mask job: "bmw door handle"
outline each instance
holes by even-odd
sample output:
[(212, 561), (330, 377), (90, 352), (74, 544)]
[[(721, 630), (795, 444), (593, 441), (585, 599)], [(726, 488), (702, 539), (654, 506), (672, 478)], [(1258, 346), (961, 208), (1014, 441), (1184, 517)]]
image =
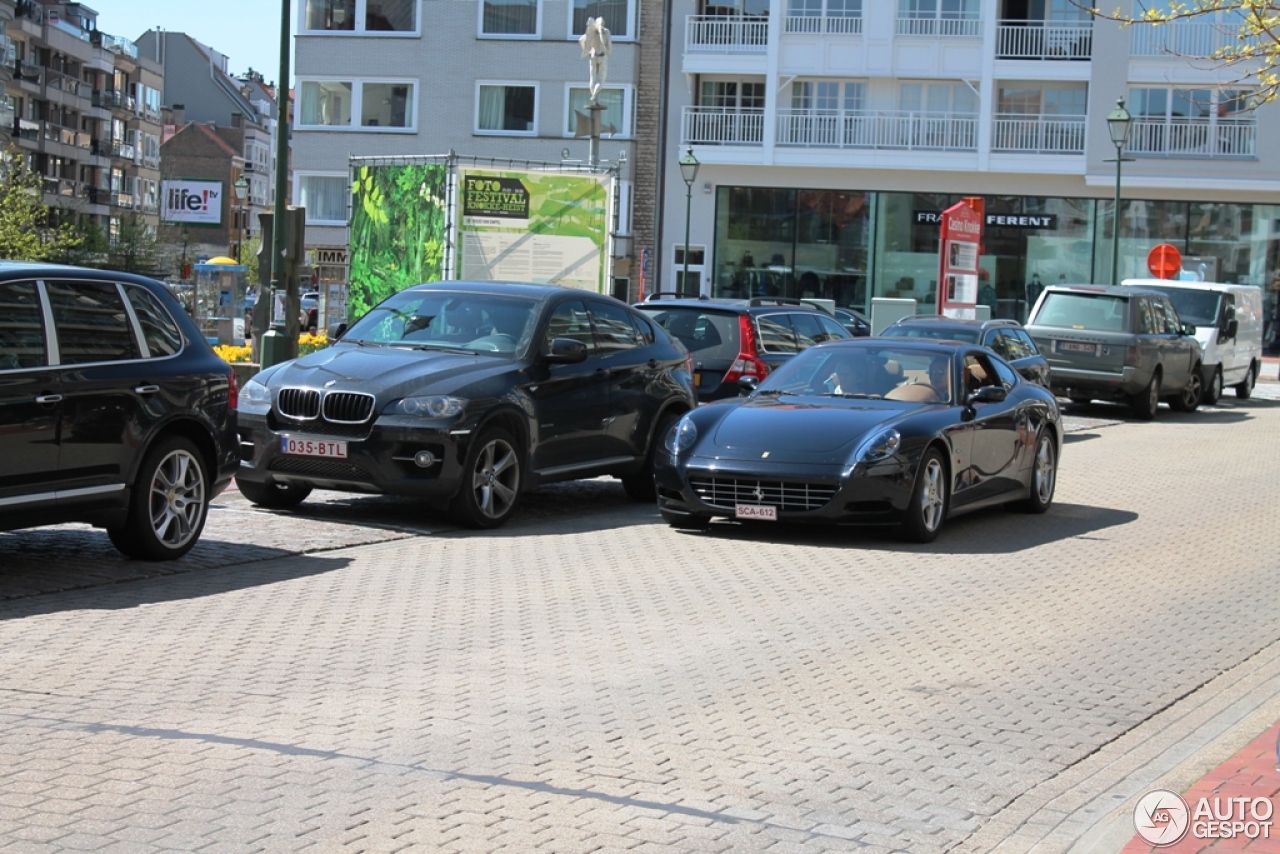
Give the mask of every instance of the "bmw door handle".
[(150, 384), (146, 384), (135, 387), (135, 393), (142, 395), (154, 394), (160, 391), (160, 387), (158, 385)]
[(47, 405), (58, 403), (64, 398), (61, 394), (38, 395), (35, 399), (38, 404)]

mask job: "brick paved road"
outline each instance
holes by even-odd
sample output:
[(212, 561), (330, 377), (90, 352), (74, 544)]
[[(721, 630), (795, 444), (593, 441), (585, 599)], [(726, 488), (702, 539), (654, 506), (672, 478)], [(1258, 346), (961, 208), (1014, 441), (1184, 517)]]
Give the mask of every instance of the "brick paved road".
[(1278, 456), (1267, 451), (1280, 424), (1280, 405), (1261, 400), (1141, 424), (1104, 405), (1075, 412), (1055, 509), (1041, 520), (999, 511), (958, 519), (933, 546), (906, 546), (878, 533), (722, 525), (705, 534), (675, 533), (606, 480), (540, 491), (511, 526), (490, 535), (457, 531), (402, 501), (332, 497), (298, 515), (254, 512), (234, 493), (220, 500), (205, 543), (163, 575), (110, 584), (139, 571), (82, 527), (0, 536), (0, 667), (0, 848), (7, 850), (528, 851), (943, 851), (965, 845), (1009, 808), (1280, 637)]

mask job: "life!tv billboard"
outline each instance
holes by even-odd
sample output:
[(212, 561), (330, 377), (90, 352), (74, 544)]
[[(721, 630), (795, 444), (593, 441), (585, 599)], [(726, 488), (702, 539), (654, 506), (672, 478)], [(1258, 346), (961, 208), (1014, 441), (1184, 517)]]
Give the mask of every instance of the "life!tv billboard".
[(217, 226), (222, 224), (222, 202), (224, 190), (223, 182), (215, 180), (185, 179), (166, 179), (161, 181), (161, 221), (165, 223)]
[(940, 284), (937, 294), (938, 314), (959, 319), (976, 319), (979, 284), (979, 261), (984, 221), (984, 202), (981, 198), (967, 197), (942, 212), (940, 239)]

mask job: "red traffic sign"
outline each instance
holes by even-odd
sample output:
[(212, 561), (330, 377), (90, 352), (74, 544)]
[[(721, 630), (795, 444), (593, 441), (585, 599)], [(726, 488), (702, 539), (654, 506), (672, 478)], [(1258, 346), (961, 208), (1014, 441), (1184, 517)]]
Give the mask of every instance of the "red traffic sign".
[(1176, 277), (1181, 269), (1182, 257), (1178, 249), (1173, 244), (1163, 243), (1155, 246), (1149, 253), (1147, 261), (1149, 270), (1155, 277), (1163, 279), (1172, 279)]

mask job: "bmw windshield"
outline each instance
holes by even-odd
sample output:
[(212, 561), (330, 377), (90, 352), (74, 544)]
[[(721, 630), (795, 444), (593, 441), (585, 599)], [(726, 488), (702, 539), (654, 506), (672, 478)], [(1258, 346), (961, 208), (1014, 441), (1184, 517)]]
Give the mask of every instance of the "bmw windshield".
[(411, 347), (421, 349), (442, 349), (511, 355), (524, 351), (531, 340), (535, 318), (535, 303), (531, 300), (481, 293), (408, 290), (394, 295), (372, 309), (355, 323), (340, 339), (345, 342)]

